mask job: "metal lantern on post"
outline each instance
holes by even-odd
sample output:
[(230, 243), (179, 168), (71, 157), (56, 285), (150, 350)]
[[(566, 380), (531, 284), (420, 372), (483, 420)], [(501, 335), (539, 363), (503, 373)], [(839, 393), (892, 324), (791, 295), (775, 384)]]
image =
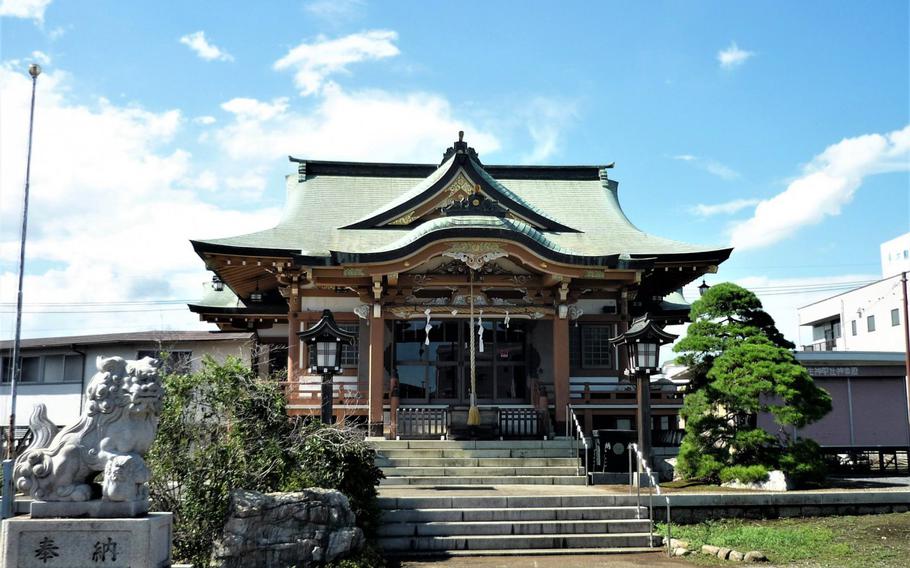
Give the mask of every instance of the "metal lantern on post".
[(698, 286), (699, 295), (700, 297), (704, 296), (707, 291), (709, 290), (710, 286), (705, 283), (707, 282), (703, 279), (702, 283)]
[(317, 373), (322, 375), (321, 393), (321, 418), (323, 423), (328, 424), (332, 423), (333, 407), (333, 384), (332, 379), (335, 374), (341, 371), (341, 362), (342, 342), (352, 346), (357, 338), (356, 333), (346, 331), (339, 328), (335, 321), (331, 310), (324, 309), (320, 320), (313, 326), (305, 331), (299, 332), (298, 336), (311, 350), (315, 350), (315, 363), (308, 368), (311, 373)]
[(625, 345), (628, 351), (629, 366), (637, 382), (637, 398), (638, 408), (637, 419), (638, 445), (644, 458), (650, 463), (651, 443), (650, 396), (650, 377), (659, 367), (659, 356), (660, 346), (672, 342), (678, 336), (667, 332), (650, 320), (649, 316), (646, 314), (634, 320), (628, 330), (619, 336), (609, 341), (616, 345)]

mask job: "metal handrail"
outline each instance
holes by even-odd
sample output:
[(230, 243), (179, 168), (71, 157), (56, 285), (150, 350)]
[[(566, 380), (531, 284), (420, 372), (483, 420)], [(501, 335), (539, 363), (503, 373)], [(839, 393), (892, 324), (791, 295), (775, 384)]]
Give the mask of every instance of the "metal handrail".
[[(571, 437), (574, 442), (574, 449), (576, 457), (578, 452), (578, 440), (582, 442), (584, 449), (584, 468), (585, 484), (588, 485), (589, 457), (589, 448), (588, 443), (574, 410), (571, 405), (566, 405), (566, 437)], [(573, 434), (571, 426), (574, 422), (575, 429)], [(576, 472), (580, 469), (579, 465)]]
[[(653, 545), (653, 524), (654, 520), (653, 509), (653, 495), (656, 491), (657, 497), (664, 497), (666, 504), (667, 537), (666, 541), (668, 556), (672, 556), (671, 541), (671, 511), (669, 495), (662, 493), (658, 482), (644, 457), (636, 444), (632, 442), (629, 446), (629, 473), (630, 493), (631, 495), (633, 482), (637, 489), (637, 500), (636, 515), (640, 520), (641, 500), (640, 482), (642, 473), (646, 475), (649, 481), (648, 507), (649, 527), (649, 542)], [(634, 476), (632, 463), (634, 454), (636, 458), (637, 466)]]

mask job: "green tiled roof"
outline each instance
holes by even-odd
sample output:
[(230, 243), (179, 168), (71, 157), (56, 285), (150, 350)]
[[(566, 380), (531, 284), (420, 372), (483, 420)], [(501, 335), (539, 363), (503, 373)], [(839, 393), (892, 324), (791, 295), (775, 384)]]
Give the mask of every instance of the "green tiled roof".
[[(429, 221), (427, 226), (354, 230), (341, 228), (366, 218), (396, 203), (402, 203), (417, 190), (432, 185), (432, 176), (415, 186), (415, 178), (374, 175), (323, 175), (315, 172), (302, 182), (295, 176), (288, 176), (288, 195), (283, 217), (273, 229), (227, 238), (194, 241), (198, 251), (215, 247), (243, 247), (282, 255), (289, 251), (308, 256), (329, 256), (330, 251), (361, 253), (391, 249), (398, 243), (413, 237), (415, 231), (433, 232), (442, 221)], [(502, 166), (488, 166), (490, 170), (503, 172), (498, 178), (488, 180), (530, 208), (561, 224), (576, 229), (580, 232), (551, 232), (532, 234), (521, 223), (512, 223), (508, 228), (523, 232), (552, 248), (583, 256), (692, 254), (716, 252), (725, 258), (729, 251), (724, 247), (701, 246), (670, 240), (645, 233), (634, 226), (624, 214), (618, 200), (616, 182), (597, 179), (597, 167), (592, 166), (590, 176), (568, 175), (559, 180), (561, 168), (515, 168), (515, 178), (504, 177), (512, 170)], [(502, 219), (488, 218), (485, 222), (502, 223)], [(443, 169), (424, 166), (430, 172), (439, 172)]]

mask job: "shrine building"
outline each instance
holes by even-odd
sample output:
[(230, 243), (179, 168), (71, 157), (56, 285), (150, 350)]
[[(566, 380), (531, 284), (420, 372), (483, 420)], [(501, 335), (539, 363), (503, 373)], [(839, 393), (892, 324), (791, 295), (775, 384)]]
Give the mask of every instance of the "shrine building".
[[(298, 171), (287, 178), (287, 200), (282, 218), (274, 228), (235, 237), (191, 241), (195, 250), (214, 274), (210, 291), (189, 309), (226, 332), (255, 331), (260, 347), (260, 369), (264, 372), (285, 371), (289, 413), (320, 414), (320, 377), (307, 374), (310, 354), (297, 336), (330, 308), (341, 328), (358, 333), (358, 343), (343, 348), (341, 373), (334, 377), (334, 417), (368, 424), (371, 435), (427, 434), (445, 436), (465, 426), (471, 397), (471, 373), (483, 424), (502, 427), (504, 418), (530, 413), (540, 417), (543, 431), (560, 432), (572, 411), (589, 433), (594, 428), (629, 429), (636, 419), (635, 382), (628, 378), (626, 356), (607, 340), (625, 332), (633, 318), (648, 313), (652, 321), (669, 324), (685, 322), (689, 308), (678, 291), (685, 285), (713, 271), (731, 254), (731, 249), (693, 245), (650, 235), (636, 228), (623, 212), (618, 199), (618, 183), (607, 175), (611, 166), (551, 166), (485, 165), (460, 135), (438, 165), (325, 161), (291, 158)], [(682, 398), (675, 388), (664, 389), (658, 380), (650, 393), (653, 430), (674, 429)]]

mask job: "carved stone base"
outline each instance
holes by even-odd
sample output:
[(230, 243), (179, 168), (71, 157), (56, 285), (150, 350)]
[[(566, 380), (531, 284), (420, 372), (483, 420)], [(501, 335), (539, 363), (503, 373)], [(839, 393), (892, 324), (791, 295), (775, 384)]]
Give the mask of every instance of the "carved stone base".
[(5, 568), (50, 568), (54, 567), (83, 568), (102, 566), (140, 568), (163, 568), (171, 565), (172, 513), (149, 513), (148, 517), (117, 519), (35, 519), (27, 517), (16, 517), (2, 521), (0, 532), (0, 557)]
[(42, 518), (130, 518), (145, 515), (150, 510), (150, 502), (146, 500), (141, 501), (119, 502), (95, 500), (80, 502), (52, 502), (35, 500), (30, 504), (30, 514), (33, 519)]

